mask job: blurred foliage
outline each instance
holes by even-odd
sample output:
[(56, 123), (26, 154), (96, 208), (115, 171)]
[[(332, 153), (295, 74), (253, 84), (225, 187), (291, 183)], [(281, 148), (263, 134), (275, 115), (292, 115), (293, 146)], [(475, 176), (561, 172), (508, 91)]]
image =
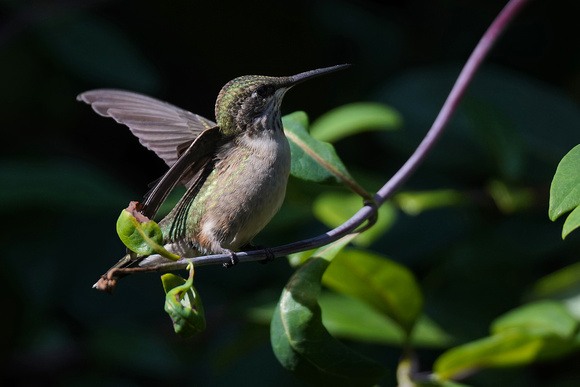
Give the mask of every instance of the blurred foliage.
[(360, 102), (344, 105), (336, 108), (326, 113), (313, 122), (309, 129), (311, 135), (320, 141), (335, 142), (346, 137), (360, 133), (367, 130), (388, 129), (393, 129), (400, 128), (402, 124), (402, 119), (396, 111), (383, 104), (366, 102)]
[[(99, 117), (75, 101), (76, 94), (92, 88), (115, 87), (144, 92), (212, 119), (218, 89), (235, 76), (247, 74), (286, 75), (338, 63), (353, 62), (351, 70), (295, 88), (284, 98), (283, 113), (305, 110), (316, 128), (325, 112), (350, 103), (367, 102), (387, 104), (397, 131), (367, 131), (345, 137), (326, 132), (320, 139), (331, 142), (351, 174), (368, 192), (378, 189), (407, 158), (432, 123), (467, 56), (505, 1), (393, 1), (202, 2), (0, 1), (0, 107), (5, 146), (0, 157), (0, 207), (3, 217), (0, 299), (4, 309), (0, 332), (0, 385), (232, 385), (304, 385), (282, 368), (272, 353), (267, 322), (282, 291), (295, 270), (283, 258), (266, 265), (243, 264), (228, 271), (216, 266), (196, 269), (196, 288), (203, 291), (207, 330), (186, 341), (176, 336), (163, 309), (165, 297), (155, 274), (130, 276), (120, 283), (114, 297), (91, 290), (92, 282), (124, 253), (113, 222), (130, 200), (138, 200), (167, 167), (120, 125)], [(481, 372), (464, 374), (466, 385), (573, 386), (580, 384), (576, 333), (580, 314), (580, 279), (577, 266), (580, 237), (574, 231), (561, 241), (562, 222), (548, 220), (549, 188), (559, 161), (580, 142), (580, 52), (571, 48), (579, 35), (576, 20), (580, 5), (575, 2), (533, 2), (506, 33), (475, 80), (438, 146), (388, 207), (384, 231), (357, 246), (410, 274), (424, 299), (422, 311), (413, 310), (413, 343), (421, 372), (434, 370), (444, 379), (476, 366)], [(406, 336), (394, 320), (354, 297), (323, 290), (318, 298), (323, 326), (350, 348), (395, 371)], [(345, 196), (345, 215), (351, 207), (347, 189), (291, 179), (284, 208), (254, 242), (271, 246), (320, 234), (337, 221), (325, 215), (339, 196)], [(380, 384), (396, 385), (393, 371)]]
[[(312, 209), (314, 216), (327, 226), (331, 228), (337, 227), (346, 221), (360, 209), (363, 203), (362, 198), (354, 194), (343, 192), (325, 192), (317, 196), (313, 204)], [(381, 237), (395, 222), (397, 213), (395, 208), (390, 203), (386, 203), (379, 208), (379, 213), (377, 221), (372, 227), (353, 240), (353, 243), (358, 246), (367, 247)]]

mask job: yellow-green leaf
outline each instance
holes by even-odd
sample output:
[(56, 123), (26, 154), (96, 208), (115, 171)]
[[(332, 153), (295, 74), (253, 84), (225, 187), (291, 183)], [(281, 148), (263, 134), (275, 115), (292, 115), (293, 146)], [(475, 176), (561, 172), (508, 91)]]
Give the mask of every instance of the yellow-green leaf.
[(338, 107), (326, 113), (313, 122), (310, 129), (311, 135), (318, 140), (331, 143), (351, 135), (371, 130), (391, 130), (399, 128), (402, 124), (402, 117), (396, 110), (384, 104), (373, 102), (357, 102)]
[(137, 210), (138, 203), (132, 201), (128, 208), (122, 211), (117, 221), (116, 227), (118, 235), (127, 248), (134, 252), (142, 255), (159, 254), (171, 260), (178, 260), (180, 257), (167, 251), (163, 246), (163, 242), (164, 238), (162, 232), (157, 223), (140, 214)]
[(323, 278), (323, 284), (336, 291), (356, 298), (366, 303), (390, 318), (398, 324), (409, 335), (414, 325), (421, 313), (423, 301), (420, 289), (412, 273), (402, 265), (373, 253), (362, 250), (352, 249), (342, 251), (333, 259), (332, 263), (326, 271)]

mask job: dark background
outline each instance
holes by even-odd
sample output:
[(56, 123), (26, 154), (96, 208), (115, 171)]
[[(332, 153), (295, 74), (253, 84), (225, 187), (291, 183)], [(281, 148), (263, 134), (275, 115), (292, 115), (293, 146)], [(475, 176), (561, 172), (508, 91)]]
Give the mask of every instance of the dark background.
[[(246, 312), (253, 306), (275, 301), (292, 271), (284, 258), (268, 265), (246, 264), (227, 271), (217, 267), (199, 268), (196, 277), (208, 314), (208, 330), (188, 342), (177, 338), (163, 309), (164, 296), (157, 273), (123, 279), (113, 297), (90, 289), (92, 284), (124, 251), (113, 224), (129, 200), (138, 200), (166, 167), (154, 154), (142, 148), (126, 128), (99, 117), (74, 97), (91, 88), (113, 87), (146, 93), (212, 119), (215, 99), (222, 85), (236, 76), (249, 74), (286, 75), (341, 63), (353, 63), (353, 68), (294, 88), (284, 100), (283, 114), (304, 109), (312, 119), (338, 105), (358, 101), (382, 101), (400, 110), (406, 123), (398, 134), (367, 133), (336, 145), (348, 168), (368, 178), (368, 189), (377, 189), (401, 164), (427, 130), (459, 70), (490, 22), (504, 5), (504, 1), (297, 1), (293, 2), (93, 1), (5, 1), (0, 1), (0, 123), (3, 141), (0, 163), (1, 258), (0, 267), (0, 385), (231, 385), (301, 385), (277, 364), (269, 346), (267, 325), (247, 323)], [(415, 218), (401, 215), (394, 229), (373, 248), (407, 265), (418, 276), (426, 296), (426, 311), (460, 343), (487, 335), (490, 320), (525, 301), (526, 291), (538, 278), (577, 260), (578, 238), (561, 242), (560, 226), (547, 219), (548, 185), (560, 158), (580, 141), (580, 38), (577, 22), (578, 2), (534, 2), (520, 15), (494, 50), (471, 92), (472, 97), (496, 105), (487, 112), (506, 114), (517, 129), (519, 156), (508, 153), (508, 162), (495, 164), (484, 138), (462, 130), (461, 113), (434, 154), (405, 187), (419, 189), (455, 188), (469, 191), (482, 200), (466, 208), (438, 210)], [(473, 379), (475, 385), (575, 385), (580, 379), (577, 354), (558, 362), (505, 371), (489, 371)], [(258, 239), (271, 247), (325, 231), (309, 214), (308, 200), (303, 203), (304, 221), (285, 224), (286, 209)], [(500, 211), (484, 189), (495, 178), (532, 191), (534, 204), (514, 213)], [(397, 347), (374, 348), (393, 370), (399, 353)], [(421, 354), (425, 371), (441, 351), (429, 350)], [(310, 188), (291, 188), (290, 205), (299, 206), (298, 193)]]

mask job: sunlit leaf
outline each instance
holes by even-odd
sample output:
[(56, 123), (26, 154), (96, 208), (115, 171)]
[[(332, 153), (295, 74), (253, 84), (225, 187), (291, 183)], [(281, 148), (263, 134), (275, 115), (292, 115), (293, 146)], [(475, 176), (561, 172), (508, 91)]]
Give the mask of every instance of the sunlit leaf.
[(118, 236), (128, 249), (136, 253), (144, 255), (148, 255), (157, 253), (171, 260), (178, 260), (180, 257), (167, 251), (163, 246), (164, 238), (162, 232), (157, 223), (145, 217), (138, 212), (136, 208), (137, 202), (131, 202), (130, 206), (121, 212), (116, 225)]
[(573, 210), (566, 220), (563, 227), (562, 234), (563, 239), (572, 231), (580, 225), (580, 214), (577, 210), (580, 205), (580, 175), (578, 171), (580, 164), (580, 146), (576, 146), (562, 159), (558, 166), (551, 185), (550, 193), (549, 216), (551, 220), (555, 220), (563, 214), (569, 211)]
[(349, 234), (345, 236), (334, 242), (316, 249), (312, 249), (288, 255), (288, 260), (291, 266), (296, 267), (301, 265), (313, 256), (326, 259), (327, 261), (331, 261), (342, 249), (358, 237), (354, 234)]
[[(324, 325), (333, 336), (358, 341), (378, 344), (403, 345), (406, 339), (406, 335), (403, 329), (389, 318), (375, 309), (357, 299), (336, 293), (326, 292), (319, 297), (319, 301), (322, 311), (322, 320)], [(424, 315), (418, 319), (412, 335), (411, 342), (414, 347), (433, 348), (444, 348), (449, 346), (452, 338), (447, 334), (431, 320)]]
[(133, 214), (125, 209), (121, 213), (117, 221), (117, 232), (121, 240), (130, 250), (140, 254), (146, 255), (153, 254), (155, 251), (154, 244), (161, 245), (163, 242), (163, 235), (157, 224), (153, 221), (149, 220), (143, 223), (137, 220)]
[(415, 384), (416, 387), (470, 387), (470, 386), (462, 383), (458, 383), (453, 381), (447, 380), (430, 380), (426, 381), (420, 380), (422, 381), (416, 381)]
[[(577, 291), (576, 294), (572, 296), (567, 297), (567, 298), (562, 300), (563, 305), (565, 306), (567, 310), (576, 320), (580, 321), (580, 295)], [(580, 348), (580, 334), (578, 334), (575, 339), (577, 348)]]
[(310, 128), (310, 132), (313, 137), (319, 140), (331, 143), (351, 135), (371, 130), (391, 130), (399, 128), (402, 123), (402, 118), (397, 111), (386, 105), (374, 102), (360, 102), (344, 105), (336, 108), (326, 113), (313, 122)]
[(512, 311), (497, 319), (492, 326), (492, 336), (462, 345), (446, 352), (437, 359), (434, 366), (435, 373), (440, 380), (445, 380), (467, 374), (477, 369), (492, 367), (504, 367), (524, 365), (540, 360), (557, 358), (569, 352), (577, 345), (575, 339), (578, 323), (561, 303), (548, 301), (535, 303), (523, 306)]
[(310, 249), (312, 250), (308, 250), (295, 253), (291, 254), (288, 255), (288, 260), (289, 264), (293, 267), (297, 267), (301, 265), (306, 262), (309, 258), (313, 256), (317, 249)]
[[(357, 195), (349, 193), (328, 192), (318, 196), (314, 203), (313, 207), (314, 215), (322, 222), (329, 227), (333, 228), (337, 227), (346, 221), (356, 213), (363, 205), (362, 199)], [(369, 229), (360, 234), (352, 243), (362, 247), (366, 247), (370, 245), (379, 238), (394, 224), (396, 217), (396, 212), (390, 203), (385, 203), (379, 209), (377, 222)]]
[(543, 337), (555, 336), (564, 339), (568, 339), (572, 337), (578, 327), (578, 322), (566, 309), (560, 302), (552, 301), (543, 301), (522, 306), (509, 312), (495, 320), (491, 329), (492, 333), (496, 334), (515, 329), (528, 333), (532, 336)]
[(396, 322), (408, 335), (411, 331), (421, 313), (423, 301), (420, 289), (412, 273), (402, 265), (388, 259), (367, 251), (353, 249), (340, 252), (333, 260), (323, 277), (323, 284), (336, 291), (356, 298), (370, 305)]
[(452, 349), (446, 352), (438, 358), (434, 365), (434, 371), (437, 377), (442, 380), (446, 380), (452, 378), (456, 378), (482, 368), (515, 366), (529, 363), (536, 359), (542, 347), (542, 340), (539, 338), (531, 337), (516, 331), (514, 332), (508, 332), (484, 338)]
[(565, 221), (562, 230), (562, 236), (564, 239), (567, 235), (580, 226), (580, 206), (574, 209), (568, 216)]
[[(580, 145), (575, 147), (567, 154), (563, 157), (558, 166), (551, 184), (550, 192), (549, 213), (549, 217), (553, 222), (563, 214), (577, 208), (580, 204), (580, 175), (578, 171), (580, 167)], [(562, 236), (564, 237), (580, 224), (580, 219), (575, 215), (572, 221), (568, 222)]]
[(277, 358), (283, 366), (308, 383), (320, 386), (353, 385), (362, 386), (375, 384), (384, 375), (385, 371), (379, 364), (360, 355), (333, 338), (322, 324), (321, 313), (317, 300), (320, 290), (320, 280), (329, 263), (326, 259), (313, 258), (301, 267), (291, 278), (284, 290), (274, 314), (271, 325), (271, 339), (272, 347)]

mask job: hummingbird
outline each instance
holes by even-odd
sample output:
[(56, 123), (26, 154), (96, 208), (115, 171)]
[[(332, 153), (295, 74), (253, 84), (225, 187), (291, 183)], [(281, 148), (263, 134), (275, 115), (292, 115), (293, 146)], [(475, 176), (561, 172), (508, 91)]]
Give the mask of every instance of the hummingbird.
[[(174, 187), (184, 185), (187, 189), (178, 203), (159, 223), (164, 239), (164, 247), (170, 252), (185, 258), (211, 254), (230, 254), (232, 265), (238, 262), (234, 252), (251, 248), (251, 241), (269, 222), (278, 211), (284, 200), (291, 162), (290, 148), (281, 121), (281, 102), (286, 92), (295, 85), (318, 76), (341, 70), (350, 65), (344, 64), (308, 71), (291, 76), (276, 77), (256, 75), (242, 76), (229, 81), (220, 91), (215, 106), (216, 123), (208, 119), (159, 100), (132, 92), (110, 89), (91, 90), (78, 95), (77, 100), (87, 103), (101, 116), (110, 117), (127, 126), (143, 146), (156, 153), (170, 168), (147, 195), (140, 212), (151, 220)], [(154, 266), (169, 260), (159, 255), (140, 255), (129, 251), (93, 287), (111, 292), (120, 275), (114, 270), (122, 268)]]

